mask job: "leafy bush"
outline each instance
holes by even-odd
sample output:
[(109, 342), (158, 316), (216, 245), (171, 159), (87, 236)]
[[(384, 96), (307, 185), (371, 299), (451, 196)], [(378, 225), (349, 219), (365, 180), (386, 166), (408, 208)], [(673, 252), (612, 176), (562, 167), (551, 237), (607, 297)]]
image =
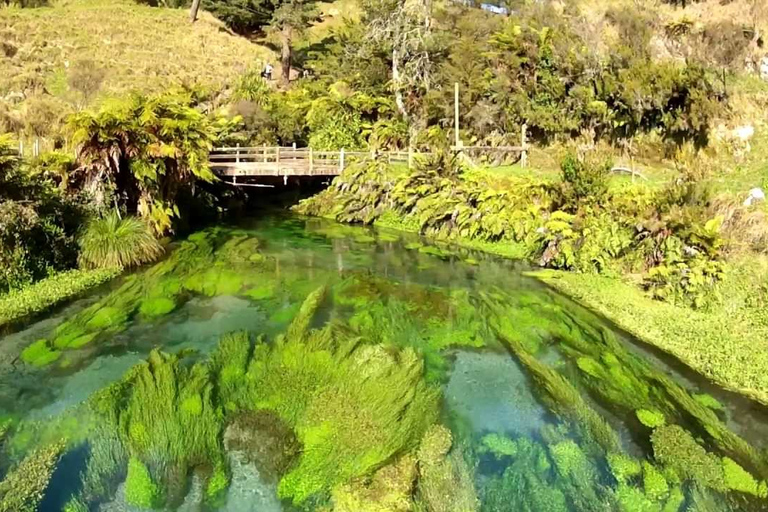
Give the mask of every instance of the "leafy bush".
[(568, 153), (561, 163), (561, 176), (564, 189), (563, 193), (566, 203), (573, 209), (584, 203), (600, 203), (607, 192), (608, 186), (608, 178), (613, 163), (609, 160), (599, 163), (582, 160), (572, 153)]
[(81, 266), (92, 268), (129, 268), (155, 260), (163, 253), (163, 249), (145, 222), (134, 217), (121, 218), (116, 212), (110, 212), (103, 217), (91, 220), (87, 225), (79, 240), (80, 252), (79, 259)]
[(10, 136), (0, 136), (0, 292), (22, 287), (57, 271), (73, 267), (77, 258), (76, 232), (86, 210), (77, 198), (64, 195), (35, 168), (22, 164)]

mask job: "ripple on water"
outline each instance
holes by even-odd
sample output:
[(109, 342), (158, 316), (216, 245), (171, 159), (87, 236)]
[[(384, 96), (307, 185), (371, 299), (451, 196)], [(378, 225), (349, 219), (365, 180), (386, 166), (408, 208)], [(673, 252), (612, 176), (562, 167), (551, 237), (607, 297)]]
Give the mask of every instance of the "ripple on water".
[(456, 352), (453, 369), (445, 389), (445, 396), (449, 409), (467, 419), (475, 432), (487, 431), (516, 433), (522, 435), (531, 435), (537, 432), (545, 423), (546, 410), (538, 403), (531, 391), (527, 376), (513, 358), (506, 354), (486, 352)]

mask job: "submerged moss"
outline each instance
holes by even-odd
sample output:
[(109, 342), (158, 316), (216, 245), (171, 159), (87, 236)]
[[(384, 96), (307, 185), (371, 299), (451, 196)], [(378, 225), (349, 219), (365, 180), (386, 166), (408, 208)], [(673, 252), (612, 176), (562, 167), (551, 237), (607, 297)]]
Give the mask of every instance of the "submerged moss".
[(63, 442), (56, 442), (32, 452), (16, 467), (11, 470), (0, 483), (0, 512), (34, 512), (40, 503), (49, 484), (50, 479), (65, 447)]
[(503, 435), (496, 433), (492, 433), (484, 436), (481, 441), (481, 450), (489, 452), (497, 458), (506, 457), (514, 457), (517, 453), (517, 446), (513, 440)]

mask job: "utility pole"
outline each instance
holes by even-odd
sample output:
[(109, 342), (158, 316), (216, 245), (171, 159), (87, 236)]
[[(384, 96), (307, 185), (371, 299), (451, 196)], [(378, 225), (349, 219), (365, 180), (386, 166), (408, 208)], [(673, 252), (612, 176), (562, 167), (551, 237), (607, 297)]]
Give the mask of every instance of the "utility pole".
[(459, 116), (459, 84), (457, 81), (455, 84), (454, 97), (454, 101), (455, 131), (455, 150), (458, 151), (460, 146), (459, 127), (460, 127)]
[(193, 0), (190, 11), (190, 21), (194, 23), (197, 19), (198, 12), (200, 5), (200, 1), (202, 0)]

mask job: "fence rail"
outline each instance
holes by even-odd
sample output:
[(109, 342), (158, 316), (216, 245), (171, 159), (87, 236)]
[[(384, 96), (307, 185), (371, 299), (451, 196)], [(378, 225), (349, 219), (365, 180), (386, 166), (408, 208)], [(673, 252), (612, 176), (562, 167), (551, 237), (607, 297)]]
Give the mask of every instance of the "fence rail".
[[(416, 159), (422, 159), (433, 155), (433, 153), (406, 151), (371, 152), (361, 151), (322, 151), (309, 148), (256, 146), (214, 147), (209, 156), (209, 164), (214, 173), (223, 177), (231, 177), (236, 184), (238, 177), (278, 177), (301, 176), (336, 176), (352, 163), (378, 158), (383, 158), (392, 164), (407, 164), (410, 168)], [(457, 148), (452, 148), (455, 152), (472, 161), (508, 163), (512, 160), (525, 162), (527, 148), (523, 146), (508, 146), (498, 147), (468, 146)]]

